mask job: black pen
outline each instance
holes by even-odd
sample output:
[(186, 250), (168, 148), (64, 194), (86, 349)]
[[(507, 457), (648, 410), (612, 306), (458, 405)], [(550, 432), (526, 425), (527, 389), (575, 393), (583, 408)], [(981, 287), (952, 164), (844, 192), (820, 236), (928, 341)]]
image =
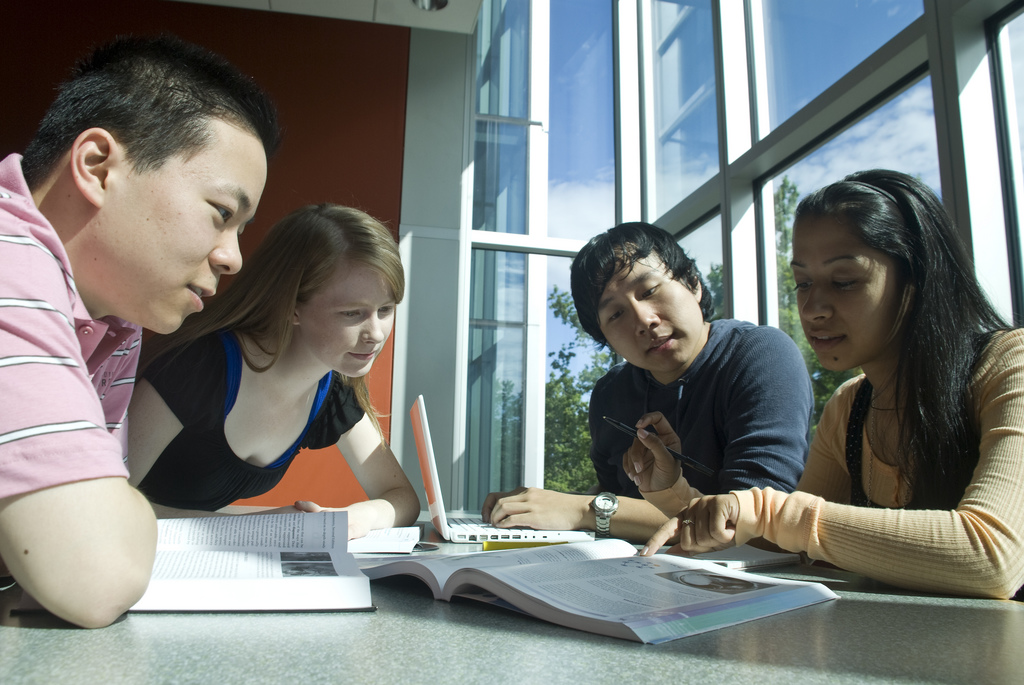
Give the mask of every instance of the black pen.
[[(667, 451), (672, 455), (696, 471), (708, 476), (715, 476), (714, 470), (699, 462), (676, 451), (666, 447)], [(637, 429), (622, 422), (608, 416), (603, 416), (604, 420), (614, 427), (623, 432), (637, 438)], [(657, 434), (652, 428), (645, 428), (650, 432)]]

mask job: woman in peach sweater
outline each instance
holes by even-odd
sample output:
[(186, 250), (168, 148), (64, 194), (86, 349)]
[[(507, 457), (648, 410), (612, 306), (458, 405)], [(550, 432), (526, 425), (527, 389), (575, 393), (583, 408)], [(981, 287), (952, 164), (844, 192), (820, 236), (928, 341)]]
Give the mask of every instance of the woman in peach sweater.
[[(786, 494), (765, 488), (706, 497), (692, 491), (653, 432), (640, 432), (649, 453), (626, 467), (646, 496), (672, 518), (649, 540), (642, 554), (650, 554), (669, 541), (677, 542), (670, 552), (691, 553), (719, 549), (758, 538), (891, 584), (919, 590), (1006, 599), (1018, 592), (1024, 580), (1024, 330), (1009, 329), (985, 297), (953, 225), (934, 193), (917, 180), (898, 172), (875, 170), (853, 174), (804, 198), (798, 207), (794, 225), (792, 264), (803, 331), (823, 366), (829, 370), (861, 369), (864, 374), (839, 387), (824, 409), (797, 492)], [(670, 444), (674, 439), (657, 420), (650, 425)]]

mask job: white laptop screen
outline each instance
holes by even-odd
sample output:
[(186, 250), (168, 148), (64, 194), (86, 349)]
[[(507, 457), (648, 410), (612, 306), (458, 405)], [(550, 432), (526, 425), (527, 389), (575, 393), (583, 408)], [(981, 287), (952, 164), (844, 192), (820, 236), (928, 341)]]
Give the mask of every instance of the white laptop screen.
[(449, 539), (449, 530), (445, 513), (436, 463), (431, 441), (426, 411), (423, 396), (418, 395), (410, 411), (410, 416), (415, 438), (416, 447), (428, 503), (429, 510), (434, 526), (445, 539)]

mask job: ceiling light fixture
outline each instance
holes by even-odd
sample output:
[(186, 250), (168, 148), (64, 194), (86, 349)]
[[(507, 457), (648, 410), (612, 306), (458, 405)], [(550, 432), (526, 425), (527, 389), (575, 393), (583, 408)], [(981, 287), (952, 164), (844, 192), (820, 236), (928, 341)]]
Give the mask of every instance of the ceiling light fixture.
[(412, 0), (413, 4), (420, 9), (427, 11), (434, 11), (444, 9), (448, 4), (448, 0)]

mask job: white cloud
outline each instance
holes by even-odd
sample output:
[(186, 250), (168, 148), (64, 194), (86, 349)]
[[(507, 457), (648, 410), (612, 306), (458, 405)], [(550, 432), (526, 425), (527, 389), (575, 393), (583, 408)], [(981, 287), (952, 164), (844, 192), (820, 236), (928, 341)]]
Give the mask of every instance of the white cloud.
[(613, 226), (615, 218), (615, 194), (614, 179), (607, 181), (570, 181), (549, 183), (548, 192), (548, 235), (552, 237), (588, 240), (593, 236)]
[(839, 180), (851, 172), (875, 168), (888, 168), (921, 177), (923, 181), (938, 192), (940, 188), (936, 134), (930, 80), (926, 78), (840, 134), (834, 139), (782, 173), (795, 183), (802, 196), (818, 188)]

